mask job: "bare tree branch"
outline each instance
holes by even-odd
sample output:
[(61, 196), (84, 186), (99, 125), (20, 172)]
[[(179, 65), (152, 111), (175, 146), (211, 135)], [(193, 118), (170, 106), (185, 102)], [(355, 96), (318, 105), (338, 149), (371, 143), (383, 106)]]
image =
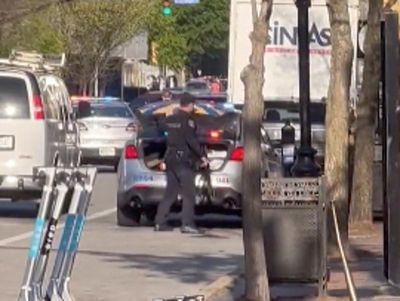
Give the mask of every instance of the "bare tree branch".
[(68, 65), (65, 71), (65, 76), (75, 83), (81, 86), (86, 86), (90, 90), (96, 74), (102, 81), (110, 69), (110, 60), (113, 50), (118, 46), (126, 42), (147, 24), (146, 21), (150, 16), (151, 7), (152, 3), (146, 0), (122, 0), (118, 1), (99, 1), (94, 3), (90, 1), (76, 1), (71, 5), (65, 5), (60, 8), (59, 26), (65, 37), (66, 52), (68, 60)]
[(268, 23), (268, 21), (272, 12), (272, 1), (270, 0), (263, 0), (261, 6), (259, 17), (259, 20), (267, 20)]
[(393, 7), (397, 2), (397, 0), (389, 0), (385, 3), (384, 7), (385, 9), (389, 9)]
[(253, 23), (254, 23), (258, 20), (258, 16), (257, 5), (256, 1), (251, 1), (252, 17)]

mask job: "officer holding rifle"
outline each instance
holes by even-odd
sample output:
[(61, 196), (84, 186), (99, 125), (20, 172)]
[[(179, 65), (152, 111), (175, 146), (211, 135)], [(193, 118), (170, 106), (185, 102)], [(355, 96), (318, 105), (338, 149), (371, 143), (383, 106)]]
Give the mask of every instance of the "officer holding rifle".
[(176, 200), (179, 194), (182, 198), (182, 220), (181, 233), (195, 234), (199, 233), (194, 221), (195, 213), (194, 211), (196, 191), (195, 184), (196, 166), (206, 167), (209, 163), (208, 159), (204, 156), (199, 142), (196, 136), (196, 124), (192, 117), (195, 100), (193, 96), (188, 93), (184, 93), (181, 98), (179, 110), (174, 114), (166, 118), (164, 127), (167, 134), (167, 149), (165, 157), (167, 181), (167, 186), (163, 200), (159, 205), (155, 221), (155, 231), (173, 231), (172, 227), (168, 226), (167, 219), (171, 207)]

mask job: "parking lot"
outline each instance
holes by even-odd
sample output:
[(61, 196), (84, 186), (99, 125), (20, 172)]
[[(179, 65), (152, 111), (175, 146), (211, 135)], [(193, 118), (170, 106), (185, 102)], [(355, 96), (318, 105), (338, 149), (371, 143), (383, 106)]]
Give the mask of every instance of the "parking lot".
[[(220, 216), (206, 216), (199, 219), (199, 226), (206, 228), (206, 234), (189, 236), (181, 234), (178, 229), (168, 233), (154, 233), (152, 227), (128, 228), (121, 228), (116, 225), (116, 191), (117, 179), (114, 173), (102, 171), (98, 176), (89, 212), (73, 274), (72, 291), (78, 301), (129, 300), (142, 301), (160, 297), (171, 297), (184, 294), (194, 294), (212, 282), (238, 268), (242, 262), (242, 236), (239, 219)], [(5, 201), (0, 203), (0, 286), (2, 293), (0, 300), (16, 300), (22, 281), (35, 214), (35, 209), (32, 204), (20, 203), (12, 204)], [(58, 239), (53, 246), (58, 247)], [(47, 273), (51, 273), (51, 263)]]

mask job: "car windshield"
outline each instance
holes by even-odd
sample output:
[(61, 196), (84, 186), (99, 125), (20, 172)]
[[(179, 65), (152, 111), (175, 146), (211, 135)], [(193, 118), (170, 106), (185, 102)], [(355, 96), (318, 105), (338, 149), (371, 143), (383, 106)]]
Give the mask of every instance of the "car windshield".
[(133, 116), (131, 112), (127, 107), (123, 106), (117, 106), (97, 105), (92, 105), (91, 107), (90, 118), (96, 117), (117, 118), (132, 118)]
[(134, 100), (129, 104), (131, 109), (134, 111), (137, 109), (150, 103), (153, 103), (161, 101), (161, 97), (160, 99), (144, 100), (146, 99), (138, 99)]
[(208, 88), (206, 83), (200, 82), (191, 82), (186, 85), (187, 90), (199, 90), (206, 89)]
[(0, 119), (25, 119), (29, 118), (29, 109), (28, 94), (25, 82), (22, 78), (8, 77), (0, 77)]
[[(266, 102), (265, 105), (263, 120), (264, 122), (273, 123), (283, 123), (288, 120), (294, 123), (300, 123), (299, 103), (283, 101), (277, 101), (275, 102)], [(325, 120), (325, 105), (322, 103), (310, 103), (310, 118), (311, 124), (324, 124)]]
[[(129, 100), (129, 105), (132, 110), (135, 111), (135, 110), (144, 106), (151, 103), (161, 102), (162, 100), (162, 93), (149, 93), (140, 96), (130, 101)], [(176, 100), (180, 98), (180, 93), (178, 93), (172, 92), (172, 100)]]

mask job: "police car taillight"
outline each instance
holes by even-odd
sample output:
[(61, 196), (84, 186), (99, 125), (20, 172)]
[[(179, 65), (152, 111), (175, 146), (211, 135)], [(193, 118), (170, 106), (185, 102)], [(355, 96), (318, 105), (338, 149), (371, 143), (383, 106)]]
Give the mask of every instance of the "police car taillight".
[(126, 146), (124, 151), (125, 159), (136, 159), (138, 158), (138, 154), (137, 150), (134, 146), (130, 145)]
[(241, 147), (236, 147), (231, 153), (230, 159), (231, 161), (235, 161), (239, 162), (243, 161), (244, 157), (244, 149)]
[(210, 130), (208, 133), (208, 137), (211, 139), (215, 140), (219, 140), (221, 138), (222, 130)]

